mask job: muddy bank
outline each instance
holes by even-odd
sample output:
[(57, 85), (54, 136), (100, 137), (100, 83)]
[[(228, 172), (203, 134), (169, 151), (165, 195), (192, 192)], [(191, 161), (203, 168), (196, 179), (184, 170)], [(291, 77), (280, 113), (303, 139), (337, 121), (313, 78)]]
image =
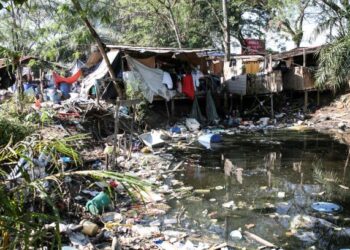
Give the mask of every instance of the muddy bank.
[(311, 118), (307, 122), (307, 126), (314, 128), (317, 132), (328, 134), (338, 141), (347, 145), (350, 145), (350, 111), (349, 113), (350, 105), (350, 94), (349, 93), (340, 96), (336, 99), (329, 105), (322, 108), (311, 114)]

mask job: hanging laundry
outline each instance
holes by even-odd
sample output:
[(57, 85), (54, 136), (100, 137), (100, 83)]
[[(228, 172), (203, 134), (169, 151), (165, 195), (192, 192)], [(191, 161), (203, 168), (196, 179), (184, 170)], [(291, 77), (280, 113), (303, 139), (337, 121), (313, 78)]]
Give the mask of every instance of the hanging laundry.
[(168, 89), (171, 89), (169, 90), (173, 89), (173, 81), (170, 74), (168, 72), (164, 71), (163, 76), (163, 78), (162, 83), (166, 85)]
[(69, 77), (63, 77), (59, 75), (55, 72), (52, 72), (53, 80), (54, 78), (55, 85), (59, 85), (57, 84), (64, 82), (69, 84), (73, 84), (74, 83), (79, 79), (82, 74), (82, 71), (80, 70), (79, 69), (76, 73)]
[(195, 91), (193, 81), (192, 75), (191, 74), (187, 74), (183, 77), (182, 84), (182, 93), (183, 93), (187, 96), (192, 100), (194, 99), (195, 95)]
[(193, 81), (194, 83), (194, 87), (196, 91), (197, 89), (200, 85), (200, 83), (199, 79), (203, 77), (204, 76), (202, 72), (198, 69), (194, 69), (196, 70), (193, 70), (191, 74), (192, 74)]

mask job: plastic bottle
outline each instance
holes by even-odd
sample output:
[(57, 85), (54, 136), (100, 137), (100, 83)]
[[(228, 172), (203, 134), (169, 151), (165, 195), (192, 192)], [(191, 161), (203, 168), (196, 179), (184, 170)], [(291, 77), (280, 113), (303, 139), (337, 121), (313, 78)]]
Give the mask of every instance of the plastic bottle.
[(86, 220), (83, 220), (79, 223), (83, 226), (82, 231), (85, 234), (89, 236), (95, 236), (97, 233), (99, 229), (99, 227), (94, 223), (90, 221)]
[(86, 204), (86, 208), (91, 214), (96, 215), (102, 212), (102, 210), (108, 206), (111, 202), (111, 200), (109, 196), (103, 191), (101, 192), (91, 200), (89, 200)]

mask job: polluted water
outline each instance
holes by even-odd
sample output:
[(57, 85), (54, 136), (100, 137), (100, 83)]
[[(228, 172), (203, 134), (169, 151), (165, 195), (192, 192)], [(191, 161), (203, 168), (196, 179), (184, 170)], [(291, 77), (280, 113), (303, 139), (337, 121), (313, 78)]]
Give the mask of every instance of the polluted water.
[[(163, 223), (162, 226), (169, 229), (186, 231), (194, 237), (199, 237), (198, 241), (207, 242), (226, 242), (228, 246), (249, 249), (259, 247), (265, 241), (283, 249), (340, 249), (350, 247), (350, 206), (349, 202), (350, 171), (346, 165), (347, 154), (348, 150), (346, 146), (335, 141), (328, 136), (314, 132), (273, 131), (250, 134), (225, 135), (220, 147), (210, 150), (198, 148), (189, 149), (174, 156), (179, 159), (184, 159), (191, 163), (185, 167), (183, 172), (176, 173), (174, 178), (184, 185), (177, 190), (188, 190), (187, 194), (168, 197), (171, 210), (165, 216), (164, 221), (177, 218), (170, 223)], [(324, 202), (335, 204), (343, 209), (332, 212), (324, 212), (313, 209), (312, 205)]]

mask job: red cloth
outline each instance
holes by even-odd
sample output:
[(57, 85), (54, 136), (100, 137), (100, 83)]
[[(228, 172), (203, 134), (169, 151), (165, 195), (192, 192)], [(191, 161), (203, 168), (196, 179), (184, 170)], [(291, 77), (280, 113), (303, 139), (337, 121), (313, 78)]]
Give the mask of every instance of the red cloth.
[(188, 74), (184, 76), (182, 80), (182, 92), (186, 95), (192, 100), (194, 99), (195, 95), (195, 91), (193, 81), (192, 75), (190, 74)]
[(75, 74), (71, 76), (66, 78), (67, 77), (63, 77), (59, 75), (55, 72), (52, 73), (55, 83), (57, 86), (60, 83), (64, 82), (70, 84), (72, 84), (78, 80), (82, 74), (82, 71), (80, 70), (78, 70)]

